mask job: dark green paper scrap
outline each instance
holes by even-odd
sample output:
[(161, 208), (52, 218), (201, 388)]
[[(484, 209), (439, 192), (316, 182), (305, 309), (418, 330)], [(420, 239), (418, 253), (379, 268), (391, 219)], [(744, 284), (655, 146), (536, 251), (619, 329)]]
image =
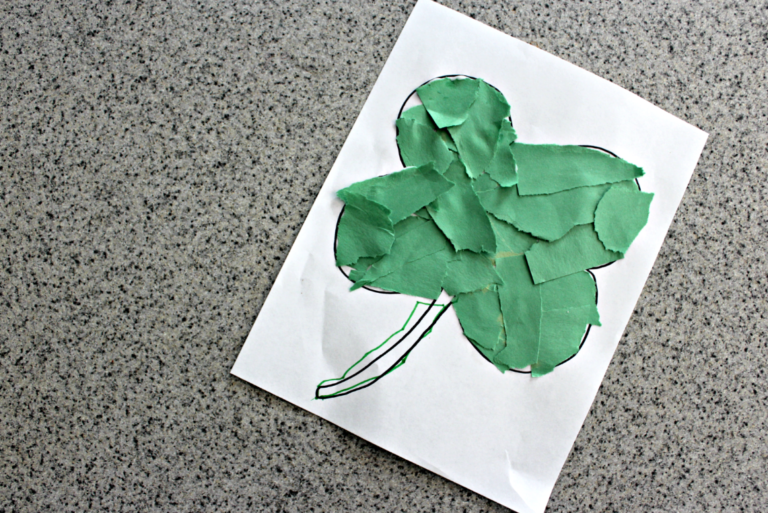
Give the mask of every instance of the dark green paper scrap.
[[(612, 186), (604, 185), (581, 187), (550, 194), (522, 196), (518, 193), (518, 186), (500, 187), (485, 174), (476, 181), (475, 189), (483, 207), (496, 217), (513, 225), (520, 230), (547, 241), (553, 241), (562, 237), (575, 226), (594, 222), (595, 208), (603, 195)], [(618, 182), (614, 187), (636, 189), (636, 184), (632, 181)]]
[(413, 215), (395, 226), (395, 240), (390, 252), (374, 263), (356, 282), (352, 290), (368, 285), (383, 289), (436, 300), (442, 289), (442, 282), (447, 263), (456, 257), (449, 242), (432, 220), (426, 220)]
[(465, 166), (468, 175), (472, 178), (476, 178), (482, 174), (493, 158), (503, 120), (509, 116), (510, 108), (503, 96), (495, 89), (481, 81), (478, 88), (476, 100), (470, 109), (465, 122), (460, 125), (450, 126), (448, 130), (457, 147), (459, 155)]
[(443, 128), (461, 125), (466, 121), (472, 107), (478, 96), (479, 88), (483, 82), (475, 80), (449, 79), (440, 79), (428, 83), (418, 88), (417, 93), (423, 104), (431, 116), (438, 128)]
[(654, 194), (622, 189), (613, 185), (604, 195), (597, 206), (595, 214), (595, 228), (599, 238), (606, 248), (610, 250), (625, 253), (631, 244), (648, 221), (650, 204), (653, 198)]
[(576, 188), (636, 179), (644, 174), (643, 170), (639, 167), (595, 149), (573, 146), (563, 146), (547, 144), (539, 145), (516, 143), (511, 147), (519, 172), (518, 188), (521, 195), (547, 194)]
[(473, 189), (469, 178), (461, 161), (455, 160), (445, 173), (444, 177), (453, 183), (454, 187), (440, 196), (427, 207), (429, 213), (454, 246), (454, 250), (469, 250), (480, 253), (484, 252), (491, 253), (496, 251), (495, 237), (486, 212), (483, 208)]
[(444, 178), (440, 173), (436, 171), (433, 162), (429, 162), (419, 167), (411, 167), (397, 172), (356, 183), (338, 192), (338, 197), (345, 201), (347, 194), (357, 194), (390, 210), (390, 218), (393, 224), (397, 223), (432, 202), (443, 193), (453, 187), (452, 183)]
[(597, 267), (617, 260), (623, 257), (622, 253), (607, 250), (599, 239), (592, 224), (587, 224), (574, 227), (562, 238), (552, 242), (540, 242), (533, 245), (525, 254), (526, 258), (533, 280), (537, 284), (587, 269)]
[(387, 208), (366, 198), (360, 194), (350, 193), (345, 195), (345, 209), (338, 226), (338, 243), (336, 253), (336, 266), (352, 265), (362, 257), (373, 257), (388, 254), (395, 240), (393, 224), (390, 218), (391, 211)]
[(420, 166), (432, 163), (439, 173), (444, 173), (454, 158), (454, 153), (450, 150), (441, 136), (435, 129), (412, 119), (400, 118), (396, 123), (398, 131), (397, 142), (403, 162), (408, 166)]
[(517, 136), (508, 119), (503, 119), (493, 156), (486, 169), (486, 171), (493, 180), (503, 187), (510, 187), (518, 183), (517, 167), (512, 152), (511, 146), (515, 141)]
[(544, 375), (577, 353), (589, 325), (600, 325), (594, 277), (584, 270), (620, 260), (647, 221), (652, 194), (641, 193), (633, 179), (643, 175), (643, 169), (600, 151), (574, 146), (520, 144), (508, 118), (510, 107), (500, 92), (479, 79), (437, 79), (416, 90), (423, 104), (405, 111), (397, 121), (397, 141), (404, 163), (415, 166), (394, 174), (361, 182), (338, 192), (347, 205), (338, 225), (337, 265), (351, 265), (352, 290), (369, 286), (435, 300), (443, 290), (454, 297), (452, 304), (467, 339), (499, 370), (530, 368), (533, 377)]
[(448, 262), (445, 276), (443, 280), (443, 287), (446, 292), (453, 296), (463, 293), (473, 292), (493, 285), (500, 284), (501, 280), (494, 267), (493, 261), (489, 256), (469, 251), (459, 251), (454, 260)]

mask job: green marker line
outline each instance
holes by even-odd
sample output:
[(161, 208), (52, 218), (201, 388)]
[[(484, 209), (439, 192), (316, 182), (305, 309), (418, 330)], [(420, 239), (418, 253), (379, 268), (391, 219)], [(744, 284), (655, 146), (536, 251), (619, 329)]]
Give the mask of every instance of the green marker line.
[[(351, 386), (347, 388), (334, 392), (335, 393), (320, 396), (319, 399), (331, 398), (348, 391), (359, 387), (380, 377), (381, 376), (374, 376)], [(407, 360), (407, 355), (400, 360), (397, 365), (392, 368), (382, 376), (385, 376), (403, 365)]]
[[(330, 382), (334, 382), (343, 380), (360, 364), (370, 355), (383, 347), (397, 335), (405, 331), (416, 311), (420, 305), (429, 306), (432, 304), (418, 301), (417, 301), (405, 322), (401, 328), (393, 333), (379, 345), (365, 353), (362, 357), (346, 370), (341, 377), (328, 379), (322, 381), (316, 386), (319, 387)], [(403, 365), (407, 360), (407, 354), (393, 367), (383, 375), (368, 378), (349, 387), (330, 394), (320, 396), (319, 399), (331, 398), (337, 395), (361, 386), (380, 377), (385, 376)], [(437, 304), (433, 305), (441, 308), (435, 316), (436, 317), (446, 308), (451, 305)], [(432, 332), (431, 328), (423, 336), (424, 338)]]

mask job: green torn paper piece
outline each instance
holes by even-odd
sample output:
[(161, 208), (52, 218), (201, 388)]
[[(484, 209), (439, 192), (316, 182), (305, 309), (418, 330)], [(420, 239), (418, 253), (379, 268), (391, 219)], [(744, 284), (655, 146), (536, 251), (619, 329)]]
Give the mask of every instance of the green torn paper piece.
[(405, 166), (421, 166), (433, 162), (437, 172), (443, 173), (454, 159), (454, 154), (448, 147), (439, 133), (430, 127), (410, 119), (400, 118), (395, 122), (398, 130), (397, 143)]
[(424, 106), (425, 105), (417, 105), (402, 113), (399, 119), (410, 119), (416, 122), (429, 127), (439, 134), (446, 146), (453, 152), (458, 153), (457, 149), (447, 130), (442, 130), (437, 127)]
[(497, 249), (493, 258), (496, 259), (522, 255), (538, 240), (526, 233), (522, 232), (507, 222), (499, 220), (490, 215), (489, 219), (496, 237)]
[(597, 234), (606, 249), (622, 253), (626, 252), (634, 240), (648, 221), (650, 204), (654, 196), (652, 193), (646, 193), (618, 188), (614, 186), (609, 189), (602, 198), (597, 206), (594, 223)]
[(518, 183), (518, 179), (517, 168), (510, 145), (515, 142), (517, 135), (509, 120), (504, 119), (502, 123), (493, 157), (487, 166), (486, 171), (491, 178), (503, 187), (510, 187)]
[(390, 251), (370, 267), (363, 276), (358, 279), (351, 289), (352, 290), (368, 285), (388, 290), (425, 298), (436, 299), (442, 290), (442, 281), (445, 274), (447, 263), (456, 257), (450, 243), (433, 221), (423, 219), (417, 216), (411, 216), (394, 226), (395, 240)]
[(579, 319), (585, 315), (579, 311), (588, 311), (588, 307), (575, 307), (568, 310), (557, 310), (542, 312), (541, 324), (540, 345), (537, 361), (531, 367), (531, 373), (533, 377), (538, 377), (549, 373), (560, 363), (577, 353), (582, 339), (586, 331), (586, 323)]
[(395, 239), (393, 224), (390, 218), (391, 210), (358, 194), (348, 192), (345, 199), (345, 209), (338, 226), (336, 257), (336, 266), (353, 265), (364, 257), (375, 257), (389, 253)]
[(495, 236), (486, 213), (479, 201), (465, 172), (464, 167), (460, 161), (454, 161), (443, 176), (454, 183), (454, 187), (443, 194), (427, 207), (430, 214), (439, 227), (452, 243), (455, 250), (469, 250), (479, 253), (494, 253), (496, 249)]
[(540, 284), (541, 290), (542, 311), (565, 309), (576, 307), (588, 307), (592, 309), (585, 318), (585, 322), (595, 325), (600, 325), (599, 315), (596, 306), (596, 299), (597, 295), (595, 282), (592, 276), (587, 271), (582, 271)]
[(413, 214), (425, 220), (430, 220), (431, 218), (426, 207), (421, 209), (420, 209)]
[(644, 171), (636, 165), (594, 149), (568, 145), (564, 146), (547, 144), (539, 145), (516, 143), (511, 146), (518, 170), (518, 187), (520, 195), (548, 194), (580, 187), (598, 185), (634, 179), (644, 175)]
[(380, 204), (391, 211), (390, 218), (394, 225), (433, 201), (443, 193), (454, 186), (436, 170), (431, 162), (422, 166), (407, 168), (401, 171), (355, 183), (337, 193), (339, 198), (347, 202), (347, 196), (352, 193), (362, 196), (373, 202)]
[(417, 93), (436, 125), (440, 128), (455, 126), (464, 123), (468, 116), (470, 109), (476, 100), (481, 82), (477, 80), (443, 78), (428, 83), (418, 88)]
[(352, 269), (354, 270), (351, 270), (348, 276), (351, 281), (356, 282), (361, 278), (364, 276), (366, 271), (364, 270)]
[(579, 272), (541, 284), (541, 306), (542, 312), (539, 351), (537, 361), (531, 368), (532, 376), (537, 377), (552, 371), (555, 366), (577, 353), (588, 324), (600, 326), (599, 315), (596, 304), (596, 286), (593, 278), (588, 272)]
[(492, 284), (500, 284), (501, 281), (494, 268), (493, 261), (487, 256), (468, 251), (461, 251), (456, 254), (456, 259), (448, 262), (445, 276), (443, 280), (443, 287), (446, 292), (453, 296), (463, 293), (471, 292), (485, 288)]
[(446, 264), (454, 255), (452, 249), (448, 248), (442, 251), (417, 260), (408, 262), (396, 271), (381, 277), (370, 284), (379, 288), (423, 298), (437, 299), (441, 292), (441, 284), (446, 271)]
[(503, 286), (499, 287), (499, 295), (501, 308), (506, 335), (506, 347), (494, 356), (493, 362), (508, 368), (522, 369), (536, 362), (538, 357), (539, 347), (541, 315), (541, 287), (535, 286), (532, 280), (523, 256), (516, 256), (497, 260), (496, 267), (498, 273), (504, 282)]
[(348, 277), (351, 281), (355, 282), (364, 275), (368, 268), (377, 261), (379, 260), (380, 256), (375, 257), (363, 257), (353, 264), (352, 265), (353, 268), (350, 272)]
[(494, 152), (503, 120), (509, 116), (510, 108), (508, 104), (501, 93), (484, 82), (479, 81), (477, 99), (470, 109), (467, 119), (459, 126), (450, 126), (448, 130), (457, 146), (459, 154), (466, 167), (466, 171), (471, 178), (476, 178), (482, 174), (494, 156)]
[[(550, 194), (523, 196), (519, 195), (518, 186), (506, 187), (499, 187), (484, 174), (475, 182), (475, 189), (481, 203), (485, 209), (496, 217), (512, 224), (517, 228), (534, 236), (551, 242), (562, 237), (575, 226), (593, 222), (596, 206), (604, 194), (612, 186), (604, 185), (577, 188)], [(632, 181), (618, 182), (614, 187), (636, 190), (636, 184)]]
[(437, 131), (438, 127), (436, 126), (423, 105), (417, 105), (401, 113), (400, 119), (409, 119), (421, 124), (426, 125), (433, 129)]
[(540, 242), (533, 245), (525, 254), (526, 259), (533, 279), (537, 284), (587, 269), (597, 267), (614, 261), (623, 258), (623, 254), (605, 249), (601, 241), (599, 240), (592, 224), (587, 224), (574, 227), (562, 238), (552, 242)]
[(503, 345), (503, 323), (499, 300), (499, 294), (495, 288), (490, 288), (470, 293), (461, 294), (455, 297), (453, 305), (465, 335), (480, 349), (484, 349), (483, 354), (490, 358), (501, 342)]

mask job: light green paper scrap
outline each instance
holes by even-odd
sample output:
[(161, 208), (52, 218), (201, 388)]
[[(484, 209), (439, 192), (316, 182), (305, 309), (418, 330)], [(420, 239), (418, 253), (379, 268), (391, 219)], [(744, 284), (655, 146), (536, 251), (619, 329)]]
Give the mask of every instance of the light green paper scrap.
[(539, 145), (518, 143), (511, 146), (518, 169), (518, 187), (520, 195), (548, 194), (580, 187), (598, 185), (634, 179), (644, 175), (644, 171), (636, 165), (594, 149), (570, 145), (564, 146), (547, 144)]
[(429, 213), (451, 243), (456, 251), (469, 250), (479, 253), (494, 253), (496, 249), (495, 236), (486, 213), (472, 188), (470, 179), (466, 175), (463, 164), (459, 161), (454, 161), (444, 175), (449, 180), (454, 183), (454, 187), (443, 194), (427, 207)]
[(600, 325), (599, 315), (596, 306), (597, 291), (594, 279), (588, 272), (582, 271), (549, 281), (541, 284), (542, 311), (565, 309), (573, 307), (588, 307), (593, 309), (586, 318), (587, 322), (594, 325)]
[(492, 284), (500, 284), (501, 280), (496, 272), (492, 261), (490, 257), (469, 251), (461, 251), (456, 254), (456, 258), (448, 263), (443, 281), (443, 287), (446, 292), (453, 296), (486, 288)]
[(443, 78), (428, 83), (418, 88), (416, 92), (439, 129), (463, 124), (468, 116), (470, 109), (476, 100), (480, 81), (468, 79), (460, 79)]
[(594, 223), (597, 234), (606, 249), (618, 252), (625, 253), (647, 222), (649, 214), (650, 204), (655, 194), (621, 189), (614, 186), (607, 191), (597, 206)]
[(584, 270), (600, 266), (614, 261), (623, 258), (623, 254), (607, 250), (599, 240), (592, 224), (578, 225), (572, 229), (562, 238), (552, 242), (540, 242), (535, 244), (524, 254), (533, 279), (537, 284)]
[(426, 125), (437, 131), (438, 129), (434, 122), (423, 105), (417, 105), (411, 108), (410, 108), (402, 113), (399, 119), (409, 119), (421, 124)]
[(375, 257), (389, 253), (395, 239), (394, 227), (390, 219), (391, 210), (358, 194), (348, 192), (346, 196), (344, 212), (339, 222), (337, 239), (336, 266), (354, 265), (361, 257)]
[(493, 157), (501, 128), (502, 120), (508, 117), (510, 112), (510, 107), (501, 93), (484, 82), (479, 81), (476, 101), (472, 106), (466, 119), (461, 125), (447, 127), (458, 149), (459, 154), (465, 165), (468, 175), (472, 178), (476, 178), (483, 173)]
[(390, 217), (394, 225), (433, 201), (444, 192), (452, 188), (453, 184), (436, 171), (431, 161), (419, 167), (411, 167), (386, 175), (358, 182), (338, 192), (338, 197), (346, 202), (347, 196), (352, 193), (362, 196), (387, 208), (391, 211)]

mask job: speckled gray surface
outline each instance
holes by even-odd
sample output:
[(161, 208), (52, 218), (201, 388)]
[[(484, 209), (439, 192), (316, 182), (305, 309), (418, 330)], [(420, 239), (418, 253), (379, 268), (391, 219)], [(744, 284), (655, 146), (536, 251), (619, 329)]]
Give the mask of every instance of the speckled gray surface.
[[(1, 0), (0, 13), (0, 511), (406, 511), (505, 511), (502, 507), (385, 452), (229, 375), (229, 370), (305, 216), (411, 10), (412, 2), (189, 2), (129, 1), (72, 3)], [(644, 2), (443, 2), (449, 6), (603, 76), (712, 134), (679, 212), (595, 402), (555, 488), (548, 511), (768, 511), (768, 320), (766, 171), (768, 167), (768, 5), (761, 1)]]

